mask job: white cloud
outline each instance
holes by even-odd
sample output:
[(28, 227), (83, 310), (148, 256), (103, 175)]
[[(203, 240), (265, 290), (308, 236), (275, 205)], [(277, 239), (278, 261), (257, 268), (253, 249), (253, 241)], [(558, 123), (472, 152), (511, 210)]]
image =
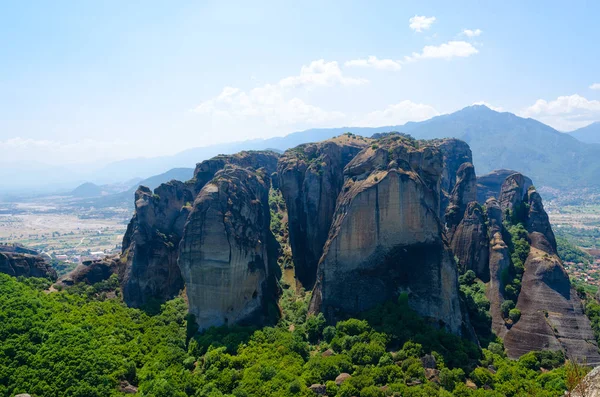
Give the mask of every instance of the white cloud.
[(403, 124), (409, 121), (422, 121), (440, 114), (436, 109), (429, 105), (416, 103), (409, 100), (405, 100), (395, 104), (389, 105), (383, 110), (374, 111), (369, 113), (358, 122), (358, 125), (367, 126), (374, 126), (397, 125)]
[(559, 130), (567, 131), (579, 128), (587, 125), (595, 121), (600, 121), (600, 101), (596, 100), (589, 100), (579, 95), (576, 94), (568, 96), (560, 96), (556, 100), (548, 101), (541, 99), (537, 100), (533, 105), (523, 110), (520, 115), (537, 119)]
[(419, 16), (415, 15), (415, 16), (410, 18), (409, 21), (409, 27), (413, 30), (417, 32), (421, 32), (430, 28), (432, 24), (436, 21), (436, 18), (434, 17)]
[(384, 70), (397, 71), (401, 69), (401, 65), (400, 62), (389, 59), (379, 59), (374, 56), (370, 56), (366, 59), (359, 59), (347, 61), (344, 65), (348, 67), (363, 67), (372, 68), (380, 70)]
[(327, 62), (321, 58), (321, 60), (313, 61), (310, 65), (302, 67), (299, 75), (287, 77), (279, 81), (280, 87), (287, 87), (291, 88), (301, 86), (309, 88), (313, 86), (330, 86), (338, 84), (343, 85), (361, 85), (369, 82), (364, 79), (352, 78), (343, 76), (342, 72), (337, 62)]
[(484, 101), (477, 101), (479, 102), (475, 102), (471, 105), (483, 105), (497, 112), (503, 112), (504, 110), (504, 108), (494, 106)]
[(410, 56), (405, 57), (405, 62), (412, 62), (421, 59), (450, 59), (456, 57), (467, 57), (478, 53), (478, 50), (471, 44), (464, 41), (449, 41), (449, 42), (436, 46), (425, 46), (420, 53), (414, 53)]
[(593, 90), (600, 90), (600, 83), (595, 83), (591, 85), (588, 87)]
[(307, 103), (298, 97), (298, 89), (303, 88), (309, 91), (318, 87), (347, 86), (366, 84), (367, 80), (344, 76), (337, 62), (326, 62), (322, 60), (317, 60), (301, 68), (300, 74), (284, 78), (275, 84), (268, 84), (246, 91), (231, 87), (225, 87), (219, 95), (200, 104), (194, 109), (195, 112), (213, 117), (217, 117), (233, 123), (241, 123), (252, 118), (263, 125), (267, 125), (271, 127), (319, 125), (326, 125), (344, 118), (345, 114), (338, 111), (328, 111)]
[(483, 30), (477, 29), (473, 30), (469, 29), (463, 29), (462, 34), (468, 37), (476, 37), (481, 35), (482, 31)]

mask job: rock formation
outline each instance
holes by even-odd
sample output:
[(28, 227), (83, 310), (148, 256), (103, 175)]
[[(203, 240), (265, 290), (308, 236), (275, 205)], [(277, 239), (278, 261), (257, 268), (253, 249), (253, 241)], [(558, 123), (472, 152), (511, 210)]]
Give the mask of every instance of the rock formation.
[(70, 286), (79, 283), (94, 284), (109, 279), (112, 274), (117, 274), (122, 264), (118, 255), (112, 255), (98, 260), (86, 261), (79, 265), (69, 273), (59, 278), (58, 283), (65, 286)]
[(445, 223), (445, 211), (449, 204), (451, 194), (456, 184), (458, 169), (465, 163), (472, 163), (472, 153), (468, 144), (461, 140), (452, 138), (452, 139), (433, 140), (433, 144), (439, 148), (443, 157), (443, 167), (440, 185), (441, 190), (440, 209), (440, 217), (443, 224)]
[[(517, 171), (504, 169), (494, 170), (488, 174), (477, 177), (477, 200), (480, 204), (484, 204), (490, 197), (499, 198), (502, 185), (508, 176), (518, 173)], [(532, 183), (531, 178), (525, 177), (525, 185), (530, 186)]]
[(457, 268), (442, 238), (443, 229), (439, 218), (440, 198), (440, 184), (443, 168), (443, 158), (440, 149), (434, 145), (420, 145), (398, 136), (388, 136), (378, 141), (376, 145), (364, 149), (347, 165), (344, 172), (345, 182), (338, 200), (333, 222), (318, 269), (318, 276), (310, 306), (312, 312), (322, 311), (328, 319), (332, 320), (363, 311), (403, 293), (408, 293), (410, 306), (419, 313), (455, 333), (460, 334), (463, 322), (458, 295)]
[[(585, 359), (588, 365), (600, 365), (600, 356), (588, 318), (584, 315), (581, 302), (570, 282), (568, 277), (556, 252), (556, 242), (538, 193), (531, 186), (527, 193), (528, 207), (527, 225), (531, 248), (525, 264), (521, 290), (516, 307), (521, 311), (521, 319), (506, 332), (504, 342), (509, 357), (516, 358), (529, 351), (547, 349), (565, 351), (566, 355), (579, 360)], [(515, 185), (513, 181), (509, 181), (510, 176), (505, 184), (508, 190), (508, 198)]]
[(268, 202), (269, 178), (260, 172), (231, 165), (218, 172), (212, 180), (203, 187), (196, 199), (189, 217), (186, 223), (180, 248), (179, 263), (185, 282), (190, 309), (201, 329), (253, 320), (266, 316), (267, 299), (274, 295), (274, 278), (271, 268), (273, 258), (269, 258), (270, 242), (274, 239), (269, 229), (270, 215)]
[(471, 201), (468, 205), (463, 218), (455, 229), (453, 233), (450, 245), (452, 251), (457, 258), (462, 272), (469, 270), (473, 270), (478, 278), (487, 283), (490, 278), (488, 229), (486, 223), (486, 217), (481, 206), (478, 203)]
[(4, 273), (16, 277), (22, 276), (27, 277), (35, 277), (48, 278), (52, 280), (57, 280), (57, 273), (41, 256), (37, 255), (9, 252), (0, 252), (0, 273)]
[(461, 165), (457, 171), (455, 184), (449, 196), (449, 203), (445, 209), (445, 221), (448, 228), (447, 234), (450, 241), (456, 228), (464, 217), (468, 204), (476, 200), (476, 180), (475, 169), (471, 163), (466, 162)]
[(203, 186), (213, 178), (217, 172), (229, 164), (256, 169), (263, 167), (268, 173), (275, 172), (278, 156), (272, 151), (244, 151), (233, 155), (220, 155), (197, 164), (193, 179), (187, 182), (173, 181), (162, 184), (152, 192), (147, 188), (142, 186), (135, 192), (135, 213), (128, 226), (122, 245), (125, 265), (121, 267), (119, 273), (125, 302), (132, 307), (140, 307), (152, 300), (164, 301), (173, 297), (183, 288), (184, 284), (177, 262), (180, 243), (184, 227), (196, 196)]
[(284, 152), (278, 163), (278, 173), (279, 187), (286, 202), (289, 219), (289, 231), (296, 277), (305, 288), (311, 288), (315, 281), (317, 265), (327, 238), (335, 210), (336, 200), (344, 182), (343, 170), (347, 163), (361, 150), (369, 144), (371, 140), (353, 135), (347, 134), (322, 142), (302, 145)]

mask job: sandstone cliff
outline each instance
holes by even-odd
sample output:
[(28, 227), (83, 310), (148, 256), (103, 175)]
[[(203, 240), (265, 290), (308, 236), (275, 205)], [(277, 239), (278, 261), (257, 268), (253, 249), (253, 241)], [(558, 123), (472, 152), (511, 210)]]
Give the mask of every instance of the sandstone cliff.
[(292, 249), (296, 277), (305, 288), (312, 288), (316, 277), (317, 265), (327, 238), (335, 210), (336, 200), (344, 181), (343, 170), (347, 163), (361, 150), (370, 144), (371, 140), (354, 135), (346, 134), (323, 142), (306, 144), (286, 151), (278, 161), (278, 184), (285, 200), (288, 211), (290, 241)]
[(440, 200), (440, 183), (444, 167), (442, 153), (436, 145), (423, 145), (399, 136), (388, 136), (378, 141), (376, 145), (364, 149), (344, 168), (345, 182), (338, 200), (328, 240), (319, 264), (317, 281), (310, 306), (311, 312), (322, 311), (331, 320), (363, 311), (403, 293), (408, 293), (410, 306), (423, 316), (431, 319), (455, 333), (460, 334), (463, 322), (458, 295), (457, 268), (442, 238), (443, 228), (439, 218)]
[[(486, 200), (492, 197), (497, 198), (499, 197), (502, 185), (506, 179), (510, 175), (518, 173), (517, 171), (504, 169), (494, 170), (488, 174), (477, 177), (477, 200), (480, 204), (484, 204)], [(533, 182), (527, 177), (525, 177), (526, 184), (530, 186)]]
[(441, 195), (440, 204), (440, 217), (443, 224), (445, 223), (445, 213), (450, 201), (452, 191), (456, 185), (457, 179), (457, 174), (460, 167), (464, 164), (473, 162), (471, 149), (467, 143), (461, 140), (453, 138), (449, 139), (434, 140), (433, 144), (439, 148), (442, 154), (443, 160), (443, 165), (442, 174), (440, 182)]
[(486, 224), (486, 217), (481, 206), (475, 202), (469, 202), (462, 219), (455, 229), (450, 243), (451, 249), (454, 254), (458, 259), (461, 272), (465, 272), (468, 270), (473, 270), (478, 278), (487, 283), (490, 278), (488, 228)]
[(190, 312), (194, 314), (201, 329), (216, 326), (239, 323), (252, 320), (256, 322), (265, 317), (269, 300), (274, 300), (274, 277), (271, 267), (275, 258), (269, 258), (270, 244), (274, 239), (269, 228), (270, 220), (268, 200), (269, 178), (262, 172), (234, 166), (229, 166), (218, 172), (212, 180), (204, 186), (194, 202), (192, 211), (186, 223), (180, 248), (179, 263), (186, 286)]
[(449, 196), (449, 203), (445, 209), (445, 220), (447, 228), (447, 235), (449, 240), (451, 240), (455, 230), (465, 215), (468, 205), (476, 200), (476, 180), (475, 169), (471, 163), (466, 162), (460, 166), (456, 173), (456, 182)]
[(125, 302), (131, 306), (140, 307), (152, 300), (164, 301), (173, 297), (183, 288), (184, 284), (177, 262), (180, 243), (184, 227), (196, 196), (203, 186), (213, 178), (217, 172), (229, 164), (256, 169), (263, 167), (268, 172), (275, 172), (278, 155), (273, 152), (267, 151), (245, 151), (231, 155), (220, 155), (197, 164), (193, 179), (187, 182), (173, 181), (162, 184), (152, 192), (147, 188), (142, 186), (135, 192), (135, 213), (129, 224), (123, 240), (123, 259), (124, 265), (120, 267), (119, 274)]
[(35, 277), (48, 278), (52, 280), (57, 280), (57, 273), (41, 256), (36, 255), (12, 252), (0, 252), (0, 273), (4, 273), (16, 277), (22, 276), (27, 277)]

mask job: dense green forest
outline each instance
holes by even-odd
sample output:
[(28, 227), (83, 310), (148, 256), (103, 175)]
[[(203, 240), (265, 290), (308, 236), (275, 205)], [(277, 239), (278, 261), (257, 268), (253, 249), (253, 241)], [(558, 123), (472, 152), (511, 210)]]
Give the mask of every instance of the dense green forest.
[[(238, 327), (211, 329), (195, 336), (195, 323), (188, 317), (184, 299), (177, 298), (162, 305), (159, 313), (151, 315), (137, 309), (127, 308), (121, 301), (113, 280), (93, 286), (80, 286), (62, 291), (48, 292), (49, 282), (41, 279), (17, 279), (0, 274), (0, 395), (7, 396), (25, 392), (37, 396), (123, 396), (127, 390), (146, 396), (315, 396), (310, 385), (323, 384), (328, 396), (561, 396), (572, 381), (575, 365), (563, 365), (565, 359), (561, 353), (532, 352), (515, 361), (507, 359), (500, 340), (487, 341), (487, 349), (481, 349), (473, 343), (432, 327), (409, 308), (406, 295), (366, 313), (361, 319), (352, 319), (327, 326), (322, 316), (307, 316), (308, 294), (285, 290), (281, 299), (282, 316), (277, 324), (259, 329)], [(480, 302), (475, 280), (463, 280), (465, 293)], [(334, 381), (342, 372), (351, 376), (342, 383)], [(588, 310), (598, 312), (598, 307), (590, 305)]]

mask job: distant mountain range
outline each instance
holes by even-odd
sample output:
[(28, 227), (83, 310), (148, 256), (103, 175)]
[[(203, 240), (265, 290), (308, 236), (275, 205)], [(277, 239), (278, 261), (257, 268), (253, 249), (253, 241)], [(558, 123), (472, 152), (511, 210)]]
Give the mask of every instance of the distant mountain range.
[[(481, 105), (474, 105), (451, 114), (443, 115), (421, 122), (410, 122), (403, 125), (370, 128), (364, 127), (350, 127), (319, 129), (311, 129), (276, 138), (251, 140), (203, 147), (191, 148), (174, 155), (151, 158), (136, 158), (111, 163), (95, 171), (84, 179), (94, 181), (122, 181), (142, 175), (146, 177), (177, 168), (192, 167), (197, 163), (219, 154), (228, 154), (246, 150), (272, 149), (282, 151), (303, 143), (325, 140), (346, 132), (367, 136), (380, 132), (398, 131), (408, 133), (419, 139), (454, 137), (464, 140), (471, 146), (477, 174), (485, 174), (497, 168), (514, 169), (530, 176), (537, 185), (558, 188), (587, 187), (600, 188), (600, 122), (570, 133), (562, 133), (536, 120), (522, 118), (507, 112), (500, 113)], [(31, 173), (27, 173), (27, 180), (32, 179)], [(68, 174), (63, 172), (65, 181)], [(84, 176), (78, 175), (80, 182)], [(178, 176), (174, 179), (187, 179)]]
[(571, 132), (570, 131), (570, 135), (583, 142), (588, 143), (600, 143), (600, 122), (594, 122), (594, 123)]

